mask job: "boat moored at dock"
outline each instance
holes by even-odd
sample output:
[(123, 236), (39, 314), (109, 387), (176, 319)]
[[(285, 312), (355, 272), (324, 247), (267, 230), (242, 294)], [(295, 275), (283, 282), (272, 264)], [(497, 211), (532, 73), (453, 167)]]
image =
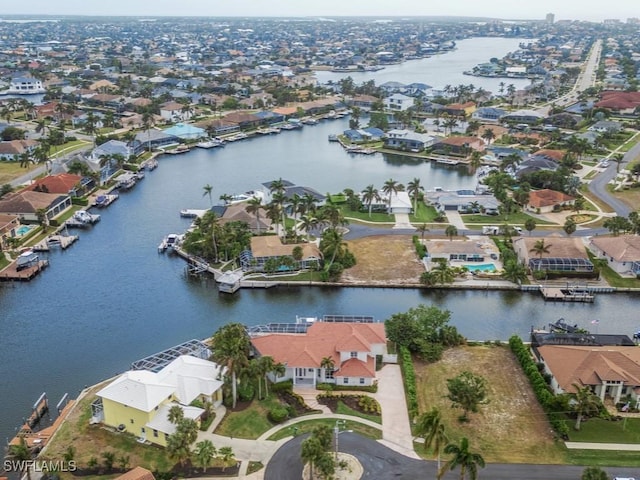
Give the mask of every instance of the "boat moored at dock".
[(167, 250), (171, 251), (176, 248), (180, 245), (184, 237), (183, 235), (175, 234), (168, 234), (161, 242), (158, 247), (158, 252), (163, 253), (167, 251)]

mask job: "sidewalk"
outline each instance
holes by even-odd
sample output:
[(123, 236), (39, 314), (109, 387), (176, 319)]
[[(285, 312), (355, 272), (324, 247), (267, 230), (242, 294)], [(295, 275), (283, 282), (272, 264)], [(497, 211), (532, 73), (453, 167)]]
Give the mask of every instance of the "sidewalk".
[(608, 450), (631, 451), (640, 451), (640, 444), (626, 444), (604, 443), (573, 442), (566, 441), (565, 446), (569, 449), (599, 450)]

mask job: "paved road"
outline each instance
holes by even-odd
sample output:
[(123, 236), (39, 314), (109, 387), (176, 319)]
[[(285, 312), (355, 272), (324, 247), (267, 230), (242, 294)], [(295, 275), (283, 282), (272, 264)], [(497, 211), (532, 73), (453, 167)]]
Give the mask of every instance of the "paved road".
[[(379, 480), (414, 479), (436, 479), (436, 462), (408, 458), (374, 441), (352, 433), (345, 433), (340, 436), (340, 451), (352, 454), (362, 463), (365, 472), (362, 478)], [(575, 480), (580, 478), (583, 467), (573, 466), (507, 464), (488, 464), (485, 469), (480, 469), (480, 479), (511, 480)], [(264, 480), (300, 480), (303, 467), (300, 457), (300, 445), (307, 436), (299, 436), (284, 444), (272, 458), (265, 470)], [(630, 477), (638, 474), (638, 469), (612, 467), (605, 469), (610, 476)], [(459, 477), (459, 470), (447, 474), (442, 478), (454, 480)]]

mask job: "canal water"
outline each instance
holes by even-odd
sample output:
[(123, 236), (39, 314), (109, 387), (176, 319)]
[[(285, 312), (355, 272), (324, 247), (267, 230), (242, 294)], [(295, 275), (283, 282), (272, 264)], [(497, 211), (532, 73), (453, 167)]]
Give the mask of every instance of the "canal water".
[(296, 315), (350, 314), (371, 315), (381, 320), (425, 302), (452, 311), (452, 322), (470, 339), (505, 339), (514, 333), (525, 337), (531, 326), (541, 326), (560, 317), (595, 331), (629, 333), (637, 331), (636, 298), (623, 295), (599, 295), (593, 305), (545, 304), (537, 295), (512, 292), (465, 291), (445, 292), (404, 289), (332, 288), (301, 287), (264, 290), (242, 290), (231, 296), (218, 294), (213, 281), (188, 278), (184, 262), (174, 256), (157, 254), (157, 245), (167, 233), (184, 231), (190, 223), (178, 216), (181, 208), (205, 208), (210, 204), (202, 186), (212, 184), (214, 202), (223, 193), (238, 193), (258, 188), (260, 184), (280, 177), (325, 192), (352, 188), (359, 191), (371, 182), (379, 188), (389, 177), (405, 183), (418, 176), (426, 187), (472, 188), (477, 180), (463, 169), (448, 168), (404, 157), (376, 155), (358, 157), (347, 154), (341, 147), (327, 141), (328, 135), (347, 129), (347, 118), (229, 145), (225, 149), (198, 150), (182, 155), (161, 157), (159, 167), (107, 209), (100, 211), (102, 219), (93, 229), (79, 232), (81, 240), (66, 251), (50, 253), (51, 266), (34, 281), (24, 284), (0, 284), (0, 393), (0, 440), (11, 436), (41, 392), (46, 391), (54, 403), (67, 391), (74, 397), (82, 387), (126, 370), (132, 361), (192, 338), (205, 338), (226, 322), (238, 321), (247, 324), (294, 321)]

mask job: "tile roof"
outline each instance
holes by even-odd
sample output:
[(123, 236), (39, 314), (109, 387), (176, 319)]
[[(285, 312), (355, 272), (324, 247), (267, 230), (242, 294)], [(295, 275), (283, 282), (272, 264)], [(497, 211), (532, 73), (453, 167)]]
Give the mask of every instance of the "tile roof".
[(625, 385), (640, 386), (640, 350), (635, 346), (611, 346), (595, 347), (546, 345), (538, 348), (539, 352), (558, 383), (563, 390), (570, 392), (575, 391), (573, 384), (590, 385), (600, 385), (604, 381), (622, 381)]
[(608, 256), (612, 257), (619, 262), (627, 262), (640, 261), (640, 237), (633, 235), (621, 235), (623, 236), (609, 237), (592, 237), (591, 242), (594, 245), (602, 251)]
[(4, 213), (19, 214), (35, 213), (38, 209), (42, 208), (47, 209), (61, 198), (60, 194), (36, 192), (27, 190), (6, 197), (0, 201), (0, 212)]
[(66, 173), (56, 175), (52, 175), (39, 179), (27, 188), (30, 190), (35, 190), (38, 188), (45, 187), (48, 193), (67, 194), (77, 186), (82, 179), (82, 176)]
[(366, 363), (356, 359), (350, 359), (342, 363), (339, 372), (334, 376), (341, 377), (375, 377), (375, 361), (374, 357), (368, 356)]
[(252, 253), (255, 258), (263, 257), (282, 256), (291, 256), (295, 247), (300, 246), (303, 251), (303, 259), (314, 257), (315, 258), (321, 258), (322, 254), (315, 243), (287, 244), (282, 244), (280, 237), (272, 235), (268, 236), (259, 236), (251, 238), (251, 249)]
[[(277, 362), (285, 364), (289, 367), (319, 368), (323, 357), (331, 357), (334, 361), (336, 367), (340, 367), (340, 376), (352, 376), (343, 374), (342, 367), (348, 363), (351, 370), (361, 372), (366, 370), (369, 376), (375, 376), (375, 368), (371, 369), (368, 365), (356, 359), (350, 359), (340, 365), (340, 351), (371, 352), (373, 344), (386, 344), (386, 337), (383, 323), (347, 323), (315, 322), (309, 328), (306, 334), (271, 334), (255, 336), (251, 339), (253, 346), (261, 355), (270, 356)], [(356, 362), (363, 366), (351, 366)], [(354, 376), (363, 376), (359, 374)]]
[(538, 208), (562, 204), (576, 200), (575, 198), (560, 192), (548, 189), (543, 189), (541, 190), (532, 190), (529, 194), (529, 205), (534, 208)]
[(156, 480), (152, 472), (143, 467), (138, 466), (124, 474), (117, 477), (113, 480)]

